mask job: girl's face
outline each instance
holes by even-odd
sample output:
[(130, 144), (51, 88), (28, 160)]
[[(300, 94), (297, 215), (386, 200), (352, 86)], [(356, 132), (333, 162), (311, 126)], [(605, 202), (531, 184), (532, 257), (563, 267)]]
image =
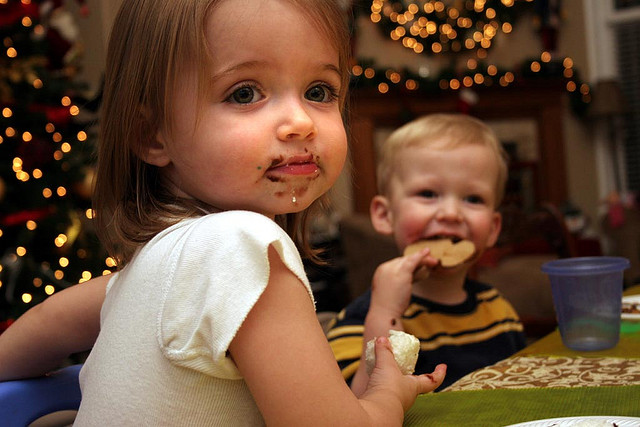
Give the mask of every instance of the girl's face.
[(161, 129), (145, 160), (160, 167), (177, 194), (198, 199), (221, 210), (242, 209), (256, 211), (272, 218), (276, 215), (301, 211), (328, 190), (338, 177), (345, 161), (347, 143), (337, 95), (340, 91), (341, 77), (339, 73), (338, 53), (301, 11), (284, 0), (224, 0), (211, 10), (206, 25), (206, 36), (213, 64), (208, 73), (208, 94), (199, 112), (197, 104), (197, 72), (186, 75), (173, 99), (172, 135)]
[(412, 147), (404, 149), (399, 155), (397, 161), (398, 169), (391, 178), (387, 216), (389, 227), (393, 232), (398, 247), (402, 250), (408, 245), (422, 239), (441, 237), (472, 240), (479, 254), (496, 242), (501, 227), (501, 215), (494, 210), (496, 199), (496, 185), (498, 177), (497, 159), (490, 149), (481, 145), (466, 145), (448, 149), (429, 147)]

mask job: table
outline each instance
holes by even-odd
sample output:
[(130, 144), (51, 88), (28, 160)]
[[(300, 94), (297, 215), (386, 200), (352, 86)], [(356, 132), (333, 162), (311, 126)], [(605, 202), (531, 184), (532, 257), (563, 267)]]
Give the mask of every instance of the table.
[[(558, 330), (535, 342), (511, 357), (490, 366), (478, 370), (462, 378), (441, 392), (419, 396), (412, 408), (406, 413), (405, 426), (502, 426), (541, 419), (578, 416), (609, 415), (640, 417), (640, 323), (622, 320), (620, 341), (615, 348), (592, 352), (579, 352), (570, 350), (563, 345)], [(640, 294), (640, 285), (626, 290), (625, 295)]]

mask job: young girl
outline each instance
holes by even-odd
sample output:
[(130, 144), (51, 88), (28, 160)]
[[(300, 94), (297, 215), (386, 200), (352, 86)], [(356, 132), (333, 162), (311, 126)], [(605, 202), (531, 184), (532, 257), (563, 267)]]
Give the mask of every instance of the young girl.
[[(327, 425), (398, 425), (417, 394), (434, 390), (444, 379), (444, 365), (425, 376), (403, 376), (396, 366), (386, 338), (376, 340), (377, 364), (365, 393), (357, 399), (345, 384), (315, 315), (313, 298), (293, 237), (307, 255), (310, 251), (305, 238), (306, 210), (328, 190), (339, 174), (346, 156), (346, 136), (341, 117), (348, 83), (348, 38), (342, 13), (334, 0), (130, 0), (124, 3), (115, 22), (108, 54), (95, 199), (97, 225), (103, 241), (124, 268), (108, 281), (102, 279), (46, 301), (54, 308), (31, 311), (0, 344), (0, 360), (15, 361), (26, 346), (8, 352), (9, 340), (23, 330), (33, 339), (39, 329), (56, 329), (36, 320), (57, 311), (69, 314), (54, 323), (66, 326), (72, 319), (89, 323), (84, 334), (52, 345), (46, 352), (49, 361), (99, 335), (80, 375), (83, 397), (76, 425), (183, 425)], [(84, 300), (83, 308), (70, 306)], [(100, 291), (107, 287), (103, 303)], [(101, 305), (100, 325), (96, 320)]]

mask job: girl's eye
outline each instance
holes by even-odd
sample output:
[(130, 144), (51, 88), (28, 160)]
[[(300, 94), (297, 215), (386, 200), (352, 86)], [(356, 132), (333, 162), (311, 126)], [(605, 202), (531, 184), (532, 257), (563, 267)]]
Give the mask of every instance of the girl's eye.
[(314, 86), (307, 90), (305, 94), (305, 98), (311, 101), (316, 102), (330, 102), (337, 99), (338, 95), (336, 90), (332, 87), (325, 84), (319, 84)]
[(240, 104), (247, 104), (258, 101), (260, 98), (260, 94), (257, 89), (251, 86), (242, 86), (234, 91), (227, 99), (228, 103), (229, 102)]

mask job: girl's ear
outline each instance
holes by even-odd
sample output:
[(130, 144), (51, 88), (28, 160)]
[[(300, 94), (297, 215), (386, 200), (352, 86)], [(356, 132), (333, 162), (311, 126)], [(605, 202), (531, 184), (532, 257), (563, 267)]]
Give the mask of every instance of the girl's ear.
[(171, 159), (168, 154), (167, 147), (168, 138), (165, 132), (152, 124), (151, 115), (146, 107), (140, 105), (138, 113), (139, 120), (143, 121), (144, 125), (141, 132), (140, 139), (141, 142), (136, 151), (137, 156), (145, 163), (159, 167), (165, 167), (170, 163)]
[(387, 198), (377, 194), (372, 200), (370, 206), (370, 216), (374, 229), (379, 233), (385, 235), (393, 235), (393, 220), (391, 211), (389, 209), (389, 202)]
[(158, 130), (154, 138), (150, 138), (141, 148), (141, 153), (139, 153), (140, 158), (146, 163), (159, 167), (164, 167), (170, 164), (171, 160), (167, 148), (167, 139), (163, 132)]

